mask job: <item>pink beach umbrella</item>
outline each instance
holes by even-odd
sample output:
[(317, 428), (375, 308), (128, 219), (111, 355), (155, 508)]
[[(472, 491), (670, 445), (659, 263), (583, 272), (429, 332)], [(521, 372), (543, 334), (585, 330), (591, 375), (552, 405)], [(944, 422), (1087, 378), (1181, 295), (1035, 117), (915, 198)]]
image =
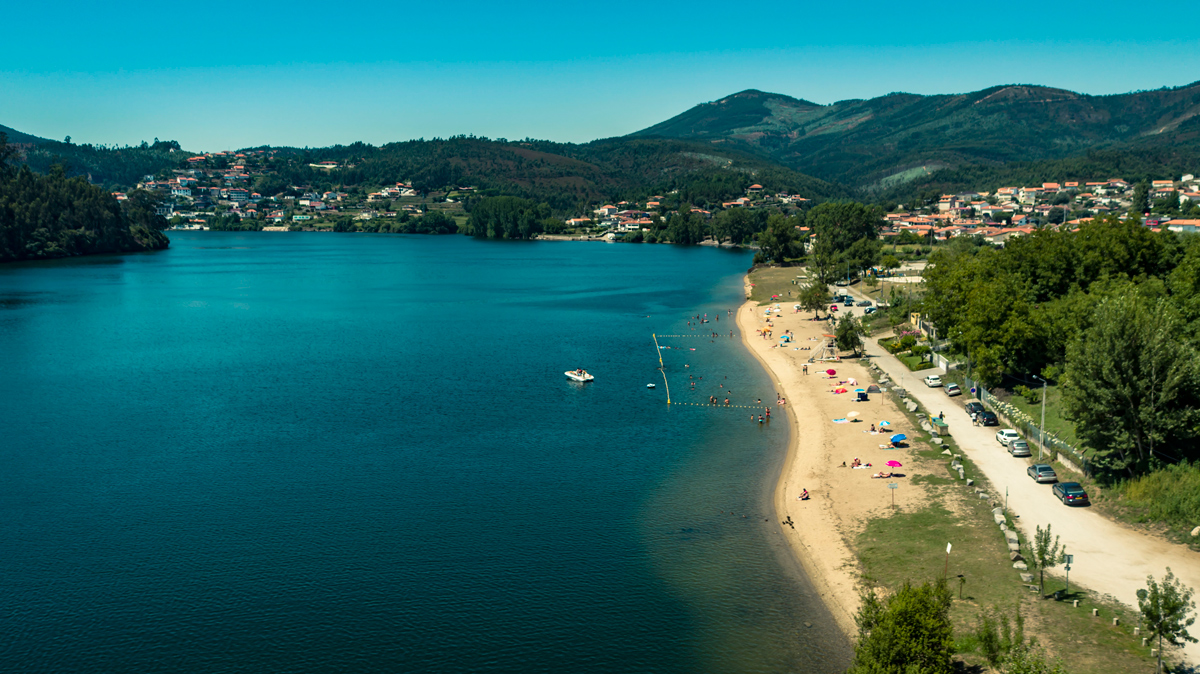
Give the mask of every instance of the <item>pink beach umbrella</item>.
[(889, 460), (886, 465), (890, 467), (902, 467), (902, 463), (898, 461), (893, 460)]
[(832, 369), (827, 369), (826, 372), (829, 375), (836, 375), (836, 370)]

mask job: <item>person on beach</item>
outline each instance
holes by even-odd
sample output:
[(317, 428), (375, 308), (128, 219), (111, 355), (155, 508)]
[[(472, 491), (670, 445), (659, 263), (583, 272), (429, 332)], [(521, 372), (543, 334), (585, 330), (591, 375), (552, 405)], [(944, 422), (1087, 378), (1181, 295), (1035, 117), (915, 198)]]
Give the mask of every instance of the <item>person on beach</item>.
[(870, 430), (871, 433), (875, 433), (876, 432), (876, 428), (874, 424), (872, 424)]
[(727, 407), (730, 403), (729, 398), (725, 398), (724, 403)]
[(799, 498), (801, 500), (808, 500), (809, 498), (809, 493), (807, 489), (803, 489), (801, 494)]
[(765, 423), (764, 422), (764, 419), (762, 415), (759, 415), (758, 419), (758, 423), (761, 424)]

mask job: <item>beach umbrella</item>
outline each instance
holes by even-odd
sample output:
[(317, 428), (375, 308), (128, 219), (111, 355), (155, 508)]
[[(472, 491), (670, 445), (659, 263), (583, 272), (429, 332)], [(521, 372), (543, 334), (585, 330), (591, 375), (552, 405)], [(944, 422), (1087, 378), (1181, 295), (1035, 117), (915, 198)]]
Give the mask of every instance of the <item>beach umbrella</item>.
[(855, 378), (848, 378), (847, 383), (848, 383), (852, 385), (857, 385), (857, 382)]
[(840, 394), (842, 393), (846, 393), (848, 389), (842, 388), (837, 388), (839, 389), (835, 389), (834, 393)]
[(891, 425), (889, 421), (883, 420), (885, 421), (880, 421), (878, 425), (882, 427), (890, 426)]
[(794, 309), (798, 310), (801, 309), (801, 305), (797, 304), (795, 304), (794, 307)]
[(898, 461), (893, 460), (889, 460), (886, 465), (890, 467), (902, 467), (902, 463)]
[(849, 418), (853, 418), (859, 416), (859, 412), (855, 411), (850, 411), (852, 412), (847, 413), (846, 417)]
[(896, 434), (890, 437), (891, 442), (895, 443), (904, 441), (906, 439), (906, 435), (902, 434)]
[(865, 392), (865, 389), (861, 388), (857, 388), (856, 390), (855, 388), (855, 392)]
[(826, 372), (829, 375), (836, 375), (836, 370), (832, 369), (827, 369)]

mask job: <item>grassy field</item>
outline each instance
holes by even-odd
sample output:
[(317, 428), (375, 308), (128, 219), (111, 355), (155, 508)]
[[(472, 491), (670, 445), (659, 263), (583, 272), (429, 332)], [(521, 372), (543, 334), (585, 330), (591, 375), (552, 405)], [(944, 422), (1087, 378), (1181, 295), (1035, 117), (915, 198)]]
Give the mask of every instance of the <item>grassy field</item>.
[[(802, 279), (797, 279), (797, 275), (807, 275), (804, 267), (763, 267), (754, 270), (750, 276), (750, 282), (754, 285), (751, 295), (751, 300), (761, 304), (772, 303), (771, 295), (781, 295), (783, 299), (777, 301), (795, 303), (795, 299), (801, 288), (800, 284), (808, 282)], [(796, 280), (796, 284), (791, 283)]]
[[(1142, 673), (1154, 669), (1148, 651), (1131, 632), (1138, 623), (1136, 613), (1076, 586), (1060, 599), (1044, 599), (1041, 593), (1030, 591), (1012, 567), (1003, 535), (991, 518), (992, 502), (981, 499), (949, 470), (949, 457), (941, 453), (944, 447), (959, 454), (952, 438), (945, 438), (941, 448), (915, 439), (916, 457), (909, 467), (912, 483), (924, 485), (931, 497), (919, 510), (897, 511), (869, 522), (853, 544), (867, 583), (895, 590), (906, 580), (919, 583), (942, 576), (946, 567), (946, 543), (952, 543), (948, 575), (955, 598), (951, 613), (959, 655), (969, 671), (981, 672), (987, 666), (972, 634), (980, 612), (997, 608), (1013, 616), (1018, 606), (1026, 620), (1026, 635), (1034, 635), (1051, 656), (1062, 660), (1070, 672)], [(992, 494), (996, 493), (964, 455), (965, 475)], [(1065, 587), (1061, 579), (1047, 577), (1046, 597)], [(1099, 608), (1100, 616), (1092, 617), (1091, 608)], [(1111, 624), (1114, 617), (1121, 618), (1119, 627)], [(963, 577), (960, 597), (959, 574)], [(1077, 609), (1072, 600), (1080, 600)]]

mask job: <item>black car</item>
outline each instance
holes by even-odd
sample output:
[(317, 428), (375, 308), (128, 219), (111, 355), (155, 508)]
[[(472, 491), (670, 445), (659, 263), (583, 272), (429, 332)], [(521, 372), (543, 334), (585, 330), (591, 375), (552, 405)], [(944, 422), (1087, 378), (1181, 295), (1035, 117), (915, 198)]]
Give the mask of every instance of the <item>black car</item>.
[(989, 410), (985, 410), (980, 416), (983, 426), (998, 426), (999, 424), (998, 419), (995, 413)]
[(1054, 495), (1062, 500), (1065, 505), (1088, 505), (1089, 501), (1088, 496), (1082, 485), (1076, 482), (1066, 482), (1053, 485), (1053, 491)]
[(984, 412), (985, 408), (982, 403), (975, 401), (970, 401), (964, 406), (969, 416), (971, 415)]

